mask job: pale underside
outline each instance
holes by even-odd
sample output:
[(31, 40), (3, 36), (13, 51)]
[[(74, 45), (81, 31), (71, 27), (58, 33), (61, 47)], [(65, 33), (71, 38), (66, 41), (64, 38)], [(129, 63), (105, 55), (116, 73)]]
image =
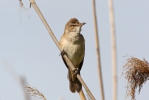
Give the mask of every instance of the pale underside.
[[(62, 37), (60, 41), (60, 44), (62, 48), (67, 55), (68, 57), (72, 62), (75, 68), (83, 67), (82, 66), (82, 65), (80, 66), (81, 61), (83, 63), (84, 56), (85, 52), (85, 41), (83, 35), (79, 33), (73, 32), (69, 33), (67, 35), (67, 38), (64, 34)], [(71, 76), (74, 78), (72, 78), (73, 82), (75, 80), (75, 76)], [(70, 72), (72, 73), (72, 71)], [(72, 75), (74, 74), (70, 74)]]

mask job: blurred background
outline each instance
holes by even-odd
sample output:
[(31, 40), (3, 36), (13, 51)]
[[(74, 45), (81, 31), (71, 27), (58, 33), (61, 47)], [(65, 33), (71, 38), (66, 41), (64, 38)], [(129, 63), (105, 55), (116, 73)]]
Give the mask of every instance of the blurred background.
[[(22, 1), (24, 5), (25, 9), (20, 7), (18, 0), (1, 0), (0, 7), (0, 73), (0, 100), (23, 100), (23, 95), (22, 90), (17, 82), (9, 73), (5, 68), (3, 62), (9, 63), (19, 75), (25, 76), (26, 80), (31, 86), (36, 87), (39, 91), (43, 93), (48, 100), (79, 100), (79, 96), (77, 93), (73, 94), (69, 91), (69, 82), (67, 79), (67, 69), (64, 64), (60, 55), (59, 57), (60, 52), (49, 35), (46, 29), (34, 10), (33, 7), (29, 8), (30, 5), (28, 0), (24, 0)], [(149, 33), (149, 1), (145, 0), (138, 1), (134, 0), (114, 0), (115, 23), (116, 29), (117, 53), (118, 89), (118, 100), (124, 100), (125, 98), (126, 89), (125, 86), (127, 82), (123, 77), (121, 77), (123, 67), (128, 57), (133, 56), (141, 59), (146, 58), (144, 59), (149, 60), (149, 46), (148, 42), (149, 36), (148, 31)], [(82, 29), (82, 33), (84, 36), (86, 41), (85, 56), (83, 67), (81, 71), (81, 75), (84, 80), (91, 91), (97, 100), (100, 100), (99, 82), (98, 78), (97, 63), (95, 47), (94, 27), (93, 23), (92, 6), (92, 0), (45, 0), (36, 0), (36, 2), (50, 26), (52, 30), (59, 41), (64, 31), (65, 23), (71, 18), (77, 18), (81, 22), (86, 22)], [(111, 45), (108, 4), (107, 0), (96, 0), (97, 13), (99, 36), (100, 46), (101, 60), (103, 79), (104, 90), (105, 94), (105, 100), (111, 100), (112, 96), (112, 84), (111, 51)], [(136, 100), (148, 100), (145, 98), (149, 98), (148, 92), (149, 84), (147, 81), (141, 90), (140, 95), (136, 94)], [(84, 90), (85, 95), (87, 94)]]

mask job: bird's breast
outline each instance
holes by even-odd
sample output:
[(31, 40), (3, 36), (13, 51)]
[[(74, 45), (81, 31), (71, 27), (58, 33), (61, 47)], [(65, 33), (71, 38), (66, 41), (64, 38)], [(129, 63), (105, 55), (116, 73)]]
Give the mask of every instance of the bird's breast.
[(72, 62), (75, 67), (79, 67), (78, 66), (81, 62), (83, 60), (85, 51), (83, 50), (85, 50), (84, 37), (83, 40), (79, 40), (79, 39), (74, 42), (69, 39), (63, 39), (61, 42), (61, 46), (62, 48), (66, 53), (69, 58)]

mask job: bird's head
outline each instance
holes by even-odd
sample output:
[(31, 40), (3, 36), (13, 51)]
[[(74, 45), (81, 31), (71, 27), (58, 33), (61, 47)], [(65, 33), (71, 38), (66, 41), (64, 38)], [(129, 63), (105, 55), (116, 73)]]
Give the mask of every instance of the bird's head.
[(66, 30), (70, 32), (73, 32), (79, 34), (81, 31), (81, 27), (85, 24), (87, 24), (85, 22), (81, 23), (75, 18), (71, 18), (67, 23), (65, 27), (65, 31)]

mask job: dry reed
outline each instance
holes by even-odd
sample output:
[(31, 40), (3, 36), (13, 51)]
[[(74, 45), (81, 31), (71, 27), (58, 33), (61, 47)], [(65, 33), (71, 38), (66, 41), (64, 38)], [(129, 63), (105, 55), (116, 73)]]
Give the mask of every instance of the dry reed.
[(145, 60), (141, 60), (137, 58), (131, 57), (132, 58), (128, 58), (126, 63), (123, 67), (123, 73), (121, 74), (124, 74), (126, 79), (127, 79), (128, 83), (127, 81), (126, 90), (126, 98), (129, 97), (132, 99), (130, 100), (135, 100), (135, 95), (137, 87), (138, 89), (139, 94), (143, 85), (143, 83), (145, 83), (149, 78), (149, 63), (144, 59)]
[(98, 70), (99, 84), (100, 90), (101, 100), (105, 100), (104, 93), (103, 81), (102, 76), (102, 70), (101, 63), (100, 50), (100, 46), (98, 32), (98, 24), (96, 12), (96, 0), (92, 0), (92, 9), (94, 22), (94, 26), (95, 38), (96, 52), (97, 58), (97, 66)]
[(112, 67), (112, 100), (117, 100), (117, 51), (116, 47), (117, 49), (116, 44), (116, 31), (115, 24), (114, 11), (113, 0), (108, 0), (109, 11), (109, 15), (110, 27), (111, 41), (111, 53)]
[(36, 88), (30, 86), (26, 86), (26, 88), (28, 92), (31, 96), (34, 96), (39, 97), (44, 100), (47, 100), (43, 94)]
[(22, 0), (19, 0), (20, 5), (21, 9), (23, 7), (23, 3)]

